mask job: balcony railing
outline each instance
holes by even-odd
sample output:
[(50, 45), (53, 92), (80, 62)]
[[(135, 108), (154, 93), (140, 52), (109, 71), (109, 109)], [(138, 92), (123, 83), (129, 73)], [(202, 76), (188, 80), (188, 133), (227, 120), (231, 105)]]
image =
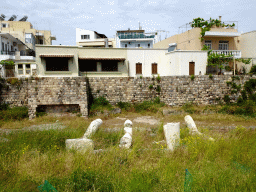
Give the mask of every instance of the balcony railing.
[(134, 39), (149, 38), (153, 38), (156, 36), (154, 35), (147, 36), (143, 34), (139, 34), (141, 35), (118, 35), (119, 39)]
[(237, 50), (212, 50), (212, 53), (223, 54), (227, 56), (231, 55), (235, 57), (236, 58), (241, 58), (241, 51)]
[(1, 55), (15, 55), (15, 51), (1, 51)]

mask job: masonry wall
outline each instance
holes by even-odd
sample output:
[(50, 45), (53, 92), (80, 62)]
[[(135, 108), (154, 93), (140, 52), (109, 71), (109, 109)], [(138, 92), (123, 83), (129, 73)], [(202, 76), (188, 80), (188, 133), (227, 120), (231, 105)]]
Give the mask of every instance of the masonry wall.
[[(190, 76), (177, 76), (161, 77), (161, 81), (159, 82), (151, 77), (138, 78), (130, 77), (92, 77), (88, 78), (88, 85), (85, 77), (48, 77), (33, 79), (23, 79), (21, 84), (12, 85), (7, 82), (2, 89), (1, 102), (8, 103), (16, 106), (20, 106), (24, 105), (29, 107), (30, 118), (34, 117), (36, 108), (41, 105), (78, 105), (83, 116), (88, 116), (87, 103), (87, 88), (90, 88), (91, 93), (94, 97), (105, 96), (109, 100), (111, 104), (115, 104), (120, 101), (134, 103), (141, 102), (145, 100), (149, 100), (159, 96), (161, 101), (171, 106), (180, 105), (193, 101), (199, 104), (216, 104), (216, 99), (225, 97), (223, 96), (229, 93), (230, 89), (227, 85), (226, 81), (231, 81), (231, 76), (214, 76), (211, 80), (208, 75), (203, 75), (201, 76), (195, 76), (195, 78), (192, 82)], [(253, 77), (247, 76), (240, 76), (240, 80), (234, 80), (238, 85), (243, 83)], [(234, 100), (240, 95), (235, 95), (230, 98)], [(153, 85), (153, 89), (149, 89), (149, 85)], [(158, 86), (161, 90), (160, 92), (156, 91)]]
[[(1, 100), (2, 102), (11, 104), (13, 106), (21, 106), (26, 105), (29, 109), (29, 118), (31, 119), (35, 117), (37, 108), (43, 105), (50, 106), (58, 105), (63, 107), (69, 105), (73, 107), (75, 105), (79, 105), (80, 111), (83, 117), (87, 117), (88, 115), (87, 92), (87, 88), (85, 78), (81, 77), (71, 78), (73, 77), (48, 77), (46, 78), (36, 78), (22, 79), (16, 82), (11, 80), (8, 80), (10, 83), (5, 84), (2, 88), (2, 93)], [(12, 78), (16, 80), (18, 79)]]
[[(145, 100), (149, 100), (159, 95), (161, 101), (171, 106), (180, 105), (193, 101), (199, 104), (212, 104), (217, 103), (216, 99), (220, 98), (223, 99), (224, 95), (229, 93), (230, 89), (227, 85), (226, 81), (231, 81), (231, 76), (220, 76), (214, 75), (212, 80), (208, 75), (202, 75), (200, 76), (195, 76), (195, 78), (192, 82), (190, 76), (177, 76), (161, 77), (161, 81), (157, 82), (156, 77), (154, 81), (151, 77), (143, 77), (142, 79), (134, 77), (116, 78), (89, 78), (89, 85), (91, 89), (92, 95), (95, 97), (104, 96), (112, 103), (110, 104), (115, 104), (120, 101), (125, 102), (133, 102), (131, 103), (141, 102)], [(250, 76), (240, 76), (240, 80), (235, 81), (238, 85), (243, 83), (251, 78)], [(234, 100), (238, 98), (238, 95), (235, 95), (230, 98)], [(162, 91), (159, 92), (156, 91), (158, 85)], [(148, 87), (153, 84), (153, 88), (151, 91)]]

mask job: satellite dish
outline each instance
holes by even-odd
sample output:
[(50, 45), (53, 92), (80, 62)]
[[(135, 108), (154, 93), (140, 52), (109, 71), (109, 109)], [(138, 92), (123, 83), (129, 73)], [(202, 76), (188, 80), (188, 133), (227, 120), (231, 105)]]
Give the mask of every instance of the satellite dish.
[(18, 21), (26, 21), (28, 17), (29, 16), (24, 16)]
[(13, 21), (18, 17), (16, 15), (12, 15), (8, 21)]

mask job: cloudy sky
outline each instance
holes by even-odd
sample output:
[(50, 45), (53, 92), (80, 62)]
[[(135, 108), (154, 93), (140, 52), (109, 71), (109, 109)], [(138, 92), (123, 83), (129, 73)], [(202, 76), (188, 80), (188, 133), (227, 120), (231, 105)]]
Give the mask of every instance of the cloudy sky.
[(195, 18), (200, 17), (206, 19), (212, 18), (215, 19), (222, 15), (222, 21), (238, 21), (238, 28), (239, 32), (246, 32), (256, 30), (256, 1), (254, 0), (177, 0), (1, 0), (0, 9), (0, 14), (6, 15), (7, 19), (13, 14), (17, 15), (17, 20), (26, 15), (28, 16), (28, 21), (31, 22), (34, 28), (42, 30), (51, 30), (52, 34), (57, 36), (57, 40), (52, 42), (55, 45), (75, 45), (75, 29), (78, 28), (93, 30), (104, 34), (108, 37), (114, 37), (116, 30), (138, 29), (140, 23), (143, 29), (147, 32), (152, 32), (158, 30), (164, 30), (168, 32), (161, 32), (161, 39), (174, 35), (181, 31), (178, 27), (190, 22)]

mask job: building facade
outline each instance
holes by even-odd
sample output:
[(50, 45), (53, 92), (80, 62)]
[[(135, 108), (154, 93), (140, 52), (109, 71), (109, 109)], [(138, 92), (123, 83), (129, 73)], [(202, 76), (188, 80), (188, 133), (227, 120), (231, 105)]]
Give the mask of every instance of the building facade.
[(39, 30), (34, 29), (31, 23), (26, 21), (25, 19), (18, 21), (9, 20), (5, 22), (4, 18), (1, 18), (0, 25), (0, 61), (5, 60), (12, 60), (15, 64), (12, 69), (10, 67), (8, 70), (2, 65), (2, 73), (1, 73), (3, 77), (14, 77), (23, 76), (27, 77), (33, 75), (33, 70), (37, 69), (36, 68), (35, 59), (35, 45), (37, 44), (52, 45), (52, 40), (56, 40), (55, 36), (51, 35), (51, 31)]
[(115, 48), (116, 46), (115, 39), (113, 38), (107, 38), (107, 36), (103, 34), (100, 34), (95, 31), (88, 30), (77, 28), (76, 29), (76, 44), (77, 46), (86, 47), (111, 47)]
[[(170, 52), (166, 49), (151, 49), (143, 48), (139, 49), (133, 48), (128, 49), (116, 48), (93, 48), (74, 46), (47, 46), (37, 45), (36, 50), (37, 54), (36, 59), (36, 63), (38, 67), (38, 76), (45, 77), (79, 76), (96, 77), (150, 77), (159, 75), (162, 76), (191, 75), (196, 75), (205, 74), (207, 62), (207, 51), (174, 51)], [(63, 65), (59, 65), (60, 62)]]
[(156, 33), (150, 34), (146, 34), (144, 30), (141, 29), (137, 30), (133, 30), (127, 29), (129, 30), (125, 30), (117, 31), (116, 34), (116, 47), (119, 48), (153, 48), (153, 46), (157, 41), (158, 38), (157, 37)]

